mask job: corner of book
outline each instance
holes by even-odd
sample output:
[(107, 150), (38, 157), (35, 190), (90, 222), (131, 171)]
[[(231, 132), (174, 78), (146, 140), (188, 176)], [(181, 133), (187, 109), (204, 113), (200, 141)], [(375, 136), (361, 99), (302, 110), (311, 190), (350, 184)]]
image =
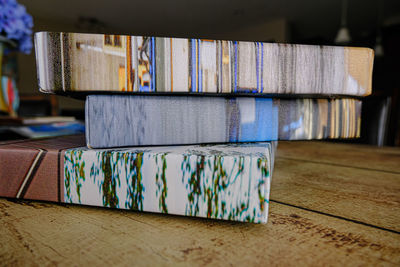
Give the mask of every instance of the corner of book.
[(54, 87), (54, 79), (52, 79), (51, 71), (49, 62), (52, 58), (51, 57), (52, 55), (49, 47), (47, 38), (48, 34), (47, 32), (36, 32), (34, 35), (34, 45), (36, 61), (37, 76), (38, 82), (39, 91), (45, 93), (49, 93), (53, 92), (52, 88)]
[(91, 148), (89, 142), (90, 139), (89, 138), (90, 131), (89, 122), (91, 120), (87, 119), (89, 118), (89, 107), (88, 109), (89, 96), (86, 97), (85, 106), (85, 136), (88, 149), (89, 148)]
[(260, 219), (258, 223), (263, 224), (267, 224), (268, 220), (268, 207), (264, 210), (263, 215)]
[(89, 131), (87, 126), (87, 122), (85, 125), (85, 131), (86, 145), (89, 149), (93, 149), (93, 147), (91, 145), (89, 139), (90, 141), (89, 136)]
[(34, 35), (34, 39), (36, 40), (38, 38), (42, 38), (44, 34), (45, 35), (49, 33), (50, 32), (44, 31), (37, 31), (39, 32), (35, 32)]
[(364, 97), (368, 96), (372, 94), (372, 85), (370, 85), (365, 91), (365, 93), (360, 96)]
[(373, 49), (369, 48), (364, 48), (368, 50), (369, 56), (369, 73), (370, 75), (368, 87), (366, 90), (366, 94), (368, 95), (372, 94), (372, 83), (373, 69), (374, 57), (375, 53)]
[(375, 53), (374, 49), (366, 47), (362, 48), (365, 49), (371, 57), (372, 61), (374, 59)]
[(375, 53), (374, 49), (366, 47), (358, 47), (358, 49), (364, 51), (367, 56), (365, 57), (368, 63), (370, 70), (369, 70), (371, 78), (372, 76), (372, 70), (374, 61)]
[(53, 93), (53, 91), (43, 87), (43, 86), (39, 81), (38, 87), (38, 91), (42, 93), (47, 93), (45, 94)]

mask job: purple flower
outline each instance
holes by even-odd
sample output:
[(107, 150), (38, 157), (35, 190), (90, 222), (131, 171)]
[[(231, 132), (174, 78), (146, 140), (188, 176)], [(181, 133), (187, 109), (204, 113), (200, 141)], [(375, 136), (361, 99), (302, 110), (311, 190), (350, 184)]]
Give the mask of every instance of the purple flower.
[(27, 54), (29, 54), (31, 50), (33, 45), (32, 46), (32, 41), (30, 35), (25, 35), (23, 39), (20, 40), (19, 45), (19, 50), (24, 53)]
[(32, 35), (33, 20), (31, 16), (26, 12), (25, 6), (19, 4), (14, 0), (0, 0), (0, 35), (2, 35), (9, 39), (16, 41), (18, 44), (18, 49), (22, 52), (26, 53), (30, 53), (32, 46), (31, 33)]

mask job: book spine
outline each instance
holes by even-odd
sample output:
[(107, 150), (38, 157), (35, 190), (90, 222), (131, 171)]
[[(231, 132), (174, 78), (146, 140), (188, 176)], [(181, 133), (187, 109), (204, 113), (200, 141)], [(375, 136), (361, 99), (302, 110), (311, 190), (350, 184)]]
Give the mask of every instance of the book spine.
[(59, 202), (63, 202), (64, 166), (64, 149), (83, 145), (84, 138), (78, 135), (59, 138), (17, 141), (0, 144), (0, 196), (13, 198)]
[(277, 99), (240, 97), (236, 98), (181, 96), (133, 96), (111, 95), (89, 95), (86, 101), (86, 128), (87, 146), (94, 148), (103, 148), (148, 145), (164, 145), (239, 142), (254, 142), (280, 140), (293, 140), (339, 138), (353, 138), (358, 136), (361, 102), (354, 99), (323, 99), (319, 100), (307, 99)]
[(267, 222), (270, 185), (272, 170), (274, 144), (269, 143), (198, 146), (154, 147), (114, 150), (91, 150), (84, 148), (73, 149), (65, 151), (64, 164), (65, 168), (64, 185), (64, 199), (66, 203), (70, 203), (180, 215), (260, 223)]
[(59, 184), (58, 178), (60, 177), (58, 170), (58, 157), (57, 153), (38, 148), (36, 149), (28, 149), (24, 150), (14, 149), (11, 150), (2, 148), (0, 152), (0, 196), (5, 197), (24, 199), (29, 199), (51, 201), (60, 201)]

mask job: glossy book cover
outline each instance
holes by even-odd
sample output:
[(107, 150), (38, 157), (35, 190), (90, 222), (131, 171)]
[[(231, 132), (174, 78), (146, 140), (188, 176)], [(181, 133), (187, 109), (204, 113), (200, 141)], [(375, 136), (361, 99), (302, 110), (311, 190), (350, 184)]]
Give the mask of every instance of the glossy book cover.
[(300, 140), (338, 138), (352, 138), (359, 137), (361, 120), (361, 101), (353, 99), (280, 99), (242, 97), (230, 98), (202, 96), (158, 96), (118, 95), (88, 95), (86, 102), (86, 138), (88, 147), (95, 148), (105, 148), (147, 145), (171, 145), (236, 142), (257, 142), (277, 140)]
[(6, 197), (50, 201), (161, 213), (260, 223), (267, 222), (270, 186), (276, 143), (272, 142), (244, 144), (174, 146), (92, 150), (82, 146), (84, 142), (81, 135), (31, 141), (8, 142), (0, 144), (0, 196)]
[(35, 34), (35, 45), (39, 87), (42, 92), (74, 93), (72, 92), (116, 92), (125, 93), (132, 92), (141, 93), (242, 94), (258, 95), (268, 94), (327, 95), (344, 95), (363, 96), (371, 94), (371, 85), (373, 61), (373, 50), (368, 48), (285, 44), (254, 42), (154, 37), (98, 34), (64, 33), (39, 32)]

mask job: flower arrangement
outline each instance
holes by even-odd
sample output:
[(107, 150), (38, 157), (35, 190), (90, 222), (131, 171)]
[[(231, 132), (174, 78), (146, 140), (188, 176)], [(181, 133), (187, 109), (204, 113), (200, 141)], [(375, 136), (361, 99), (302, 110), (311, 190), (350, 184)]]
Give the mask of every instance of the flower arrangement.
[(18, 4), (16, 0), (0, 0), (0, 114), (5, 114), (11, 116), (17, 116), (17, 112), (19, 105), (19, 101), (18, 92), (16, 84), (17, 73), (16, 56), (16, 52), (21, 52), (27, 54), (31, 53), (32, 47), (32, 37), (31, 39), (33, 23), (32, 17), (26, 12), (25, 6)]
[(14, 43), (18, 50), (21, 52), (28, 54), (31, 52), (32, 46), (32, 41), (31, 37), (32, 33), (33, 21), (32, 16), (27, 13), (24, 5), (18, 4), (16, 0), (0, 0), (0, 36), (9, 40)]

